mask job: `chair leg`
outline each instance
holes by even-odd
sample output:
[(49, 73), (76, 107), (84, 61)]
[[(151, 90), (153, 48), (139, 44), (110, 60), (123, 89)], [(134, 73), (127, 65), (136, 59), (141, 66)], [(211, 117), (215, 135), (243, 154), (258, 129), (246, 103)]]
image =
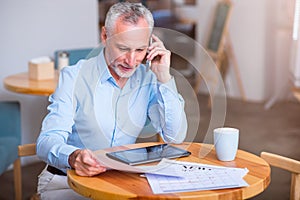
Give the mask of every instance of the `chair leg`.
[(293, 173), (292, 175), (291, 186), (290, 199), (293, 200), (299, 200), (300, 198), (300, 174), (297, 174)]
[(21, 200), (22, 198), (22, 186), (21, 169), (21, 163), (20, 158), (17, 158), (14, 163), (13, 172), (14, 170), (14, 179), (15, 199), (17, 200)]

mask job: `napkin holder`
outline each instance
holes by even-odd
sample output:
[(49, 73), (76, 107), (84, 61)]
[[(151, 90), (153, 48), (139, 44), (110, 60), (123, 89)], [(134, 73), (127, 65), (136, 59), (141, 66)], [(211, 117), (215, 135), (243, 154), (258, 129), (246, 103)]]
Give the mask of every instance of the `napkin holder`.
[(28, 66), (29, 70), (29, 78), (33, 80), (43, 80), (54, 79), (55, 75), (54, 66), (54, 62), (48, 57), (39, 57), (41, 58), (36, 58), (29, 61)]

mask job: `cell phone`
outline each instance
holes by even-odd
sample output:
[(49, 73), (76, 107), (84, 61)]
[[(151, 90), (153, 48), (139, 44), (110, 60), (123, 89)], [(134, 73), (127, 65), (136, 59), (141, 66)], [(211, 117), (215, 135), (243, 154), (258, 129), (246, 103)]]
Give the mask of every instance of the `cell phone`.
[[(146, 60), (146, 71), (148, 72), (150, 70), (151, 66), (151, 60)], [(149, 43), (149, 47), (152, 43), (152, 37), (150, 37)]]
[(160, 145), (156, 145), (139, 148), (131, 149), (106, 153), (107, 156), (115, 160), (125, 163), (129, 165), (134, 165), (147, 163), (156, 161), (160, 161), (163, 158), (176, 158), (181, 157), (188, 156), (191, 154), (189, 151), (167, 144), (158, 144)]

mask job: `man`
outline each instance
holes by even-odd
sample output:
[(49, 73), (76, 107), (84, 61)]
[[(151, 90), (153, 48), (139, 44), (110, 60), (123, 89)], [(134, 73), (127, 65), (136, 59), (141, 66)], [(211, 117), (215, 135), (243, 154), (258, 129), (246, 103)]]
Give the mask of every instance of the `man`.
[[(38, 192), (42, 199), (69, 199), (83, 199), (69, 188), (65, 174), (67, 169), (73, 168), (79, 176), (93, 176), (106, 171), (105, 163), (99, 163), (92, 151), (100, 149), (127, 144), (135, 143), (148, 117), (156, 130), (161, 136), (165, 142), (174, 143), (179, 143), (183, 141), (186, 135), (187, 126), (183, 100), (177, 92), (174, 79), (170, 74), (170, 54), (158, 37), (152, 34), (154, 21), (150, 11), (140, 4), (132, 3), (117, 3), (111, 7), (107, 14), (105, 24), (101, 32), (101, 37), (104, 47), (97, 57), (80, 61), (74, 66), (65, 67), (61, 72), (58, 87), (49, 99), (51, 103), (48, 108), (49, 112), (43, 122), (41, 133), (37, 141), (37, 153), (40, 159), (44, 160), (48, 165), (41, 174), (39, 178)], [(145, 57), (151, 64), (151, 71), (147, 69), (145, 65), (141, 64)]]

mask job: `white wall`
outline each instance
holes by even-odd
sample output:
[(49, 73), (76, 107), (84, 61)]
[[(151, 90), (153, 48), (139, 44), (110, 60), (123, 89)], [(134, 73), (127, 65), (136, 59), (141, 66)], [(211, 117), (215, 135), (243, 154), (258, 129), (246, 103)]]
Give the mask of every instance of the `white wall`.
[[(27, 64), (30, 59), (41, 56), (53, 56), (54, 50), (69, 48), (92, 47), (96, 47), (99, 42), (98, 21), (98, 0), (74, 0), (42, 0), (28, 0), (24, 1), (14, 0), (2, 0), (0, 3), (0, 81), (2, 84), (4, 77), (9, 75), (27, 71)], [(21, 102), (22, 124), (22, 143), (27, 143), (34, 142), (38, 135), (41, 126), (41, 122), (46, 113), (47, 97), (35, 96), (14, 93), (7, 91), (0, 83), (0, 100), (17, 100)]]
[[(267, 9), (266, 5), (266, 1), (256, 0), (242, 0), (244, 1), (235, 0), (233, 3), (233, 10), (229, 27), (229, 33), (231, 37), (233, 49), (235, 53), (241, 77), (245, 91), (247, 100), (261, 101), (265, 99), (265, 71), (266, 41), (265, 35), (267, 30), (266, 13)], [(240, 95), (237, 85), (236, 78), (231, 66), (230, 69), (227, 80), (228, 96), (235, 96), (239, 97)]]

